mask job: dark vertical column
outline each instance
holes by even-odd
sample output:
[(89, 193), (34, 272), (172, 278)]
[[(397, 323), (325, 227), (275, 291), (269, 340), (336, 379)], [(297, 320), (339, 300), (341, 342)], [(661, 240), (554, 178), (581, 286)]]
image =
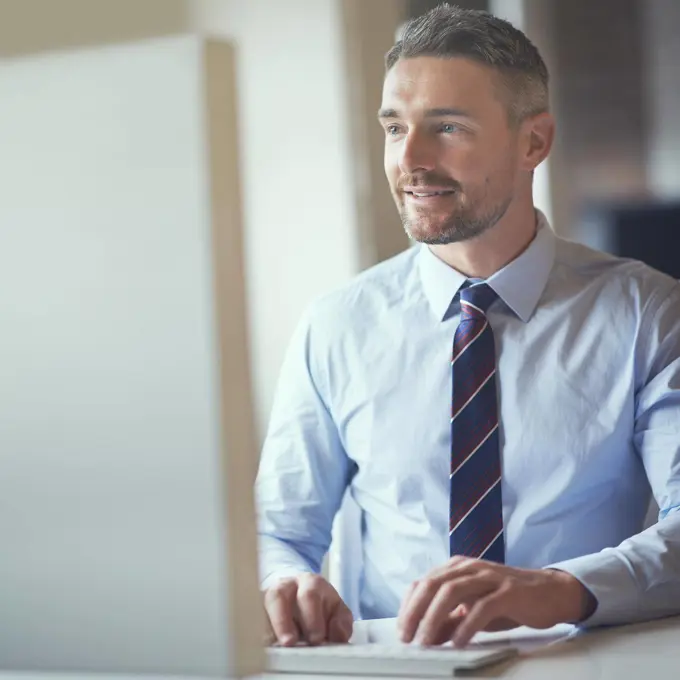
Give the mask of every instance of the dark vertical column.
[(569, 219), (574, 220), (581, 205), (592, 199), (619, 197), (644, 194), (647, 186), (646, 165), (648, 124), (646, 116), (641, 6), (639, 0), (573, 0), (567, 3), (551, 0), (552, 52), (556, 65), (555, 79), (553, 83), (553, 106), (558, 119), (557, 145), (565, 168), (560, 184), (570, 209)]

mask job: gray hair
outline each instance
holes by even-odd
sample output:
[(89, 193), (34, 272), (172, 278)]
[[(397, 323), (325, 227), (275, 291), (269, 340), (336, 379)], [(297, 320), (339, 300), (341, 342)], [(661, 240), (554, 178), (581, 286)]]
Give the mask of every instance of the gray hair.
[(431, 56), (444, 58), (465, 57), (490, 67), (498, 73), (507, 105), (510, 123), (517, 123), (528, 117), (549, 110), (548, 84), (549, 80), (548, 70), (538, 50), (524, 33), (510, 23), (484, 11), (465, 9), (447, 4), (442, 4), (428, 12), (407, 22), (402, 29), (398, 40), (385, 57), (386, 71), (390, 70), (398, 60), (422, 56)]

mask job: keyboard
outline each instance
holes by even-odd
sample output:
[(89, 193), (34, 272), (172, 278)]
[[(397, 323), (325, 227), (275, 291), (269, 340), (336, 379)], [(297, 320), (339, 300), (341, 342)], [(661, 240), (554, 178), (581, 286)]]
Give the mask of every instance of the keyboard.
[(404, 644), (369, 644), (358, 644), (285, 647), (271, 647), (267, 649), (269, 671), (282, 673), (363, 675), (452, 677), (455, 671), (477, 669), (506, 659), (518, 653), (516, 647), (506, 646), (486, 649), (478, 648), (431, 647), (427, 648)]

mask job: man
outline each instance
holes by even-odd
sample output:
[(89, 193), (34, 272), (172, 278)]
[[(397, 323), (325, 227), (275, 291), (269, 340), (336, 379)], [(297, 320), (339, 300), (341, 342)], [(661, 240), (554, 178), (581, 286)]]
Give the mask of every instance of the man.
[[(329, 545), (332, 521), (347, 487), (362, 510), (362, 560), (361, 613), (364, 618), (396, 616), (403, 641), (466, 644), (476, 631), (527, 625), (540, 628), (571, 621), (585, 626), (633, 621), (680, 612), (680, 316), (680, 284), (638, 262), (622, 260), (558, 238), (532, 203), (532, 172), (548, 156), (555, 130), (548, 104), (548, 73), (539, 53), (522, 33), (491, 15), (443, 5), (409, 23), (388, 56), (380, 119), (385, 132), (385, 171), (407, 233), (421, 245), (371, 269), (311, 306), (294, 336), (285, 361), (257, 483), (265, 604), (275, 638), (282, 644), (348, 640), (352, 630), (351, 614), (334, 589), (317, 574)], [(661, 510), (658, 524), (642, 532), (650, 485)]]

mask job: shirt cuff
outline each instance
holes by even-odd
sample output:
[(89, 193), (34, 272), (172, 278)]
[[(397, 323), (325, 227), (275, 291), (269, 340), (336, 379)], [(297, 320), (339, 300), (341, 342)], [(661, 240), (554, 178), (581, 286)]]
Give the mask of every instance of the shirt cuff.
[(624, 623), (630, 619), (631, 615), (639, 609), (639, 588), (634, 574), (624, 559), (613, 549), (609, 548), (600, 552), (548, 565), (546, 568), (559, 570), (571, 574), (591, 593), (597, 602), (597, 606), (591, 616), (576, 625), (583, 628)]

